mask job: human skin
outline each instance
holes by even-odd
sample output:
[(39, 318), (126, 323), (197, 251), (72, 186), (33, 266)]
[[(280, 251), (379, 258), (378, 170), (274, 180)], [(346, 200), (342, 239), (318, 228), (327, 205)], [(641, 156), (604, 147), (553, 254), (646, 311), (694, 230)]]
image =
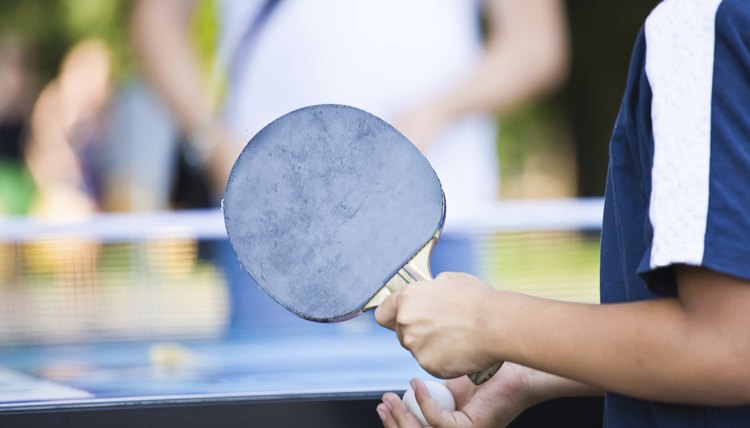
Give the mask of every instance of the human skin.
[(522, 2), (511, 0), (485, 0), (484, 5), (484, 14), (487, 24), (486, 46), (483, 54), (468, 74), (454, 85), (435, 94), (429, 99), (404, 112), (394, 120), (394, 125), (424, 152), (428, 151), (434, 137), (444, 126), (467, 115), (478, 112), (500, 115), (507, 113), (559, 86), (567, 76), (569, 53), (567, 26), (563, 3), (558, 0), (527, 0)]
[[(376, 311), (376, 319), (382, 325), (395, 331), (401, 342), (430, 374), (443, 378), (453, 378), (478, 371), (497, 361), (509, 361), (570, 380), (570, 392), (589, 384), (591, 394), (606, 390), (643, 399), (685, 404), (726, 406), (750, 404), (750, 310), (750, 283), (700, 267), (678, 266), (676, 270), (678, 297), (617, 304), (596, 305), (553, 301), (510, 292), (494, 290), (473, 276), (455, 273), (441, 275), (433, 281), (416, 283), (391, 295)], [(570, 395), (565, 387), (547, 395), (551, 397)], [(542, 386), (535, 394), (547, 394)]]
[[(428, 151), (434, 137), (443, 127), (472, 113), (503, 114), (538, 96), (559, 86), (567, 74), (569, 53), (567, 29), (563, 2), (559, 0), (485, 0), (485, 14), (488, 25), (486, 49), (471, 71), (462, 79), (425, 100), (415, 100), (415, 105), (400, 113), (393, 124), (424, 152)], [(195, 2), (191, 0), (167, 0), (161, 1), (137, 0), (134, 5), (131, 23), (131, 39), (141, 72), (163, 98), (186, 135), (200, 133), (214, 142), (212, 153), (205, 163), (215, 190), (220, 193), (241, 146), (215, 117), (212, 105), (212, 94), (201, 74), (197, 56), (189, 36), (188, 20)]]

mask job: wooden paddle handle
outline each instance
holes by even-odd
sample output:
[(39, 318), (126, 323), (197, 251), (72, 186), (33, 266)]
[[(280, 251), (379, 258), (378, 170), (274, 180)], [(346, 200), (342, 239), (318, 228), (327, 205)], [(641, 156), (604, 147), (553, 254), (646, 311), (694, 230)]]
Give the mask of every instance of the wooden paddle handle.
[(488, 368), (479, 372), (467, 375), (470, 379), (475, 385), (480, 385), (484, 383), (490, 379), (500, 368), (504, 362), (499, 362)]

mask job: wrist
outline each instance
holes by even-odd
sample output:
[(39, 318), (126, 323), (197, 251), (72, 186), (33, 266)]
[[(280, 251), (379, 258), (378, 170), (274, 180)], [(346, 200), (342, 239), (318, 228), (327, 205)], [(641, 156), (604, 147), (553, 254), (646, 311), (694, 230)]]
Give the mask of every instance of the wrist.
[(507, 308), (512, 308), (512, 303), (508, 303), (514, 299), (514, 293), (492, 289), (488, 289), (488, 295), (480, 303), (479, 317), (481, 321), (482, 335), (481, 333), (483, 352), (492, 362), (505, 361), (509, 355), (506, 348), (510, 345), (509, 335), (505, 333), (509, 311)]
[(565, 397), (601, 396), (604, 392), (602, 388), (532, 368), (527, 368), (526, 378), (527, 386), (525, 390), (523, 398), (528, 405), (532, 406), (548, 400)]
[(449, 98), (440, 98), (428, 104), (427, 110), (430, 117), (437, 123), (449, 123), (456, 119), (461, 113), (457, 105)]
[(431, 105), (435, 115), (441, 119), (445, 123), (449, 123), (460, 119), (476, 111), (481, 109), (471, 97), (467, 97), (464, 89), (460, 89), (446, 94), (435, 100)]
[(557, 376), (531, 368), (526, 368), (526, 386), (523, 399), (527, 406), (527, 408), (546, 401), (564, 396), (559, 389), (556, 380)]
[(203, 125), (195, 127), (188, 132), (185, 138), (185, 144), (184, 148), (186, 160), (193, 166), (198, 167), (202, 167), (207, 163), (214, 153), (216, 148), (219, 144), (222, 134), (219, 127), (213, 123), (208, 123)]

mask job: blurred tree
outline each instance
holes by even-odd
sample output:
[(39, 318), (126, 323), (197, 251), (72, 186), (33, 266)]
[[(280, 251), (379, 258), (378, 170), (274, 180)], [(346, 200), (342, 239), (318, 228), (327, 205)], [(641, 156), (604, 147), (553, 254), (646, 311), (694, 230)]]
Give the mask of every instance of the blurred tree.
[(609, 2), (597, 0), (570, 0), (568, 6), (572, 45), (572, 68), (569, 82), (560, 97), (573, 132), (578, 175), (577, 186), (579, 196), (602, 195), (604, 191), (608, 158), (608, 145), (624, 91), (630, 55), (637, 35), (647, 15), (659, 1), (655, 0), (633, 0), (625, 2)]
[(49, 80), (57, 73), (62, 57), (71, 46), (82, 39), (94, 37), (104, 39), (112, 51), (115, 59), (116, 73), (120, 76), (129, 69), (128, 49), (126, 35), (126, 23), (130, 2), (126, 0), (108, 0), (104, 1), (94, 0), (0, 0), (0, 39), (7, 37), (15, 37), (20, 39), (29, 47), (39, 79), (43, 82)]

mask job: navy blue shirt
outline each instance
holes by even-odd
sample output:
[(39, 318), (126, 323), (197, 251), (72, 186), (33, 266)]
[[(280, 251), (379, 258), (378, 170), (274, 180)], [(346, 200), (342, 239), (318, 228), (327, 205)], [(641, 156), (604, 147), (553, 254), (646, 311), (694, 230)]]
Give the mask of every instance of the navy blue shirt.
[[(601, 303), (628, 302), (676, 295), (674, 266), (680, 264), (701, 266), (750, 281), (750, 0), (665, 0), (650, 14), (634, 48), (626, 90), (610, 144), (610, 161), (606, 192), (601, 254)], [(750, 407), (712, 407), (676, 405), (645, 401), (608, 393), (606, 397), (605, 423), (608, 427), (750, 427)]]

